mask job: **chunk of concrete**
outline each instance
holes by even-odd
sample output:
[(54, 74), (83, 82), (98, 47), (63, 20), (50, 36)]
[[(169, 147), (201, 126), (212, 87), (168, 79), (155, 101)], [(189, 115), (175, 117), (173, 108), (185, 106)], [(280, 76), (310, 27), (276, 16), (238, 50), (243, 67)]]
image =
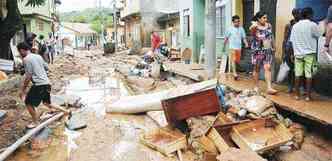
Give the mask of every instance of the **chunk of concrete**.
[(78, 130), (83, 129), (87, 127), (87, 125), (86, 121), (85, 121), (82, 113), (74, 113), (70, 119), (66, 122), (66, 127), (71, 130)]
[(51, 98), (53, 104), (61, 106), (66, 106), (78, 108), (82, 107), (84, 105), (81, 102), (81, 97), (80, 97), (73, 95), (52, 95)]

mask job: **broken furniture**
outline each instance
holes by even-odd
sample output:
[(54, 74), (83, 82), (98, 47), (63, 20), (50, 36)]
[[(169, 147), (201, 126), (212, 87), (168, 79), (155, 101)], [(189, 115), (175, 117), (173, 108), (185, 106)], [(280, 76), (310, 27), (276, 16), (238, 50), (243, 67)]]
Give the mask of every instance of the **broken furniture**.
[(172, 61), (182, 60), (181, 59), (181, 54), (180, 49), (171, 48), (170, 51), (169, 59)]
[(243, 123), (232, 127), (231, 137), (234, 142), (242, 149), (252, 150), (258, 153), (264, 153), (264, 152), (285, 144), (292, 140), (292, 135), (284, 125), (276, 123), (270, 122), (273, 120), (265, 119), (260, 119), (245, 123)]
[(170, 156), (173, 154), (172, 153), (180, 151), (182, 149), (186, 149), (187, 147), (187, 143), (186, 136), (180, 132), (176, 130), (171, 130), (167, 128), (161, 128), (146, 133), (141, 136), (140, 141), (151, 148), (156, 150), (160, 152), (166, 156)]
[(211, 114), (215, 114), (219, 112), (220, 110), (220, 106), (219, 99), (216, 93), (216, 90), (213, 88), (214, 89), (210, 89), (187, 95), (174, 98), (167, 99), (162, 101), (162, 105), (166, 116), (166, 118), (170, 126), (175, 127), (180, 123), (185, 120), (191, 117), (200, 116)]

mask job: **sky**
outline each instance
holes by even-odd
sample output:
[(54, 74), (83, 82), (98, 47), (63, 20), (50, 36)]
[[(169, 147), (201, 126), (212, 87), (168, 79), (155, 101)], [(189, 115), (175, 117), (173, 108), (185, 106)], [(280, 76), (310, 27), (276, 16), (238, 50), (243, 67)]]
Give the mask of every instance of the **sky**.
[[(100, 0), (61, 0), (62, 4), (59, 7), (59, 11), (62, 12), (67, 12), (81, 10), (88, 8), (92, 8), (97, 7), (98, 1)], [(112, 0), (101, 0), (103, 8), (104, 7), (110, 7), (111, 5)]]

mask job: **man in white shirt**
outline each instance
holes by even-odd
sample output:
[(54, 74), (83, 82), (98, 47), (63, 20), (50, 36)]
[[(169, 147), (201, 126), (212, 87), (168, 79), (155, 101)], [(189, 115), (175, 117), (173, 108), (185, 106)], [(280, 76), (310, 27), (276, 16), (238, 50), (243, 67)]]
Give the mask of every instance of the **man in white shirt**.
[(321, 35), (318, 25), (311, 21), (311, 19), (314, 14), (312, 8), (303, 8), (302, 15), (303, 19), (294, 25), (291, 34), (290, 42), (291, 41), (293, 46), (295, 59), (295, 74), (296, 80), (295, 78), (296, 97), (297, 101), (300, 98), (299, 85), (302, 77), (304, 76), (306, 79), (306, 85), (307, 93), (306, 100), (309, 101), (311, 100), (312, 76), (315, 62), (316, 64), (317, 47), (317, 43), (318, 39)]

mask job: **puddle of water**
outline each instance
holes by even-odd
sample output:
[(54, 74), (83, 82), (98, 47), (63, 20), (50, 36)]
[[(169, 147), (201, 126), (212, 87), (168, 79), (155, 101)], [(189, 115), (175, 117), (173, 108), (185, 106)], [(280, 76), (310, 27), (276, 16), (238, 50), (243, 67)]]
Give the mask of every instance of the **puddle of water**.
[(106, 115), (106, 99), (109, 98), (117, 99), (121, 96), (125, 96), (129, 95), (129, 94), (125, 86), (121, 81), (115, 74), (102, 73), (98, 74), (99, 73), (89, 74), (89, 77), (83, 77), (68, 81), (65, 88), (65, 93), (69, 95), (75, 95), (81, 97), (82, 102), (85, 106), (84, 110), (86, 110), (89, 112), (95, 112), (97, 117), (102, 117)]

